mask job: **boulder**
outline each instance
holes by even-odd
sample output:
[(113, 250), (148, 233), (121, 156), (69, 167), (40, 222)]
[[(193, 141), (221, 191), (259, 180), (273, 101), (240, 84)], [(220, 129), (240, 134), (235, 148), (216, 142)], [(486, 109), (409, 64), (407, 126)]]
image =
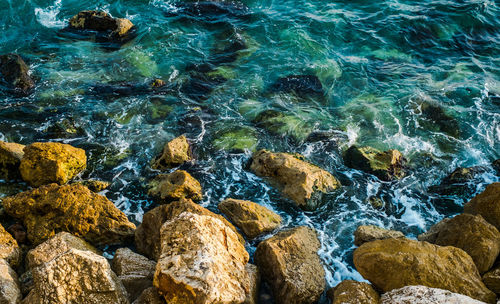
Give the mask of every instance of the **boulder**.
[(23, 150), (25, 146), (20, 144), (14, 143), (9, 143), (0, 141), (0, 179), (9, 180), (14, 180), (21, 179), (21, 175), (19, 169), (20, 164), (24, 154)]
[(469, 168), (461, 167), (457, 168), (451, 173), (442, 180), (439, 184), (429, 187), (429, 191), (438, 194), (448, 196), (468, 196), (473, 194), (476, 190), (476, 185), (475, 181), (477, 182), (479, 176), (487, 171), (487, 167), (477, 166), (472, 167), (467, 167)]
[(188, 161), (192, 161), (191, 149), (186, 137), (183, 135), (172, 140), (165, 145), (163, 149), (162, 154), (153, 161), (151, 167), (154, 169), (164, 171), (180, 165)]
[(155, 287), (151, 287), (146, 289), (141, 293), (141, 295), (132, 303), (135, 304), (165, 304), (165, 302), (163, 298)]
[(356, 231), (354, 233), (355, 238), (354, 243), (357, 246), (361, 246), (362, 244), (376, 240), (391, 238), (403, 238), (406, 236), (402, 232), (398, 231), (385, 229), (377, 226), (371, 225), (362, 225), (357, 227)]
[(315, 303), (319, 299), (325, 288), (325, 272), (322, 264), (317, 252), (320, 246), (316, 233), (313, 229), (302, 226), (281, 232), (259, 244), (255, 253), (255, 261), (262, 274), (262, 277), (271, 287), (276, 303), (281, 304), (296, 304)]
[(27, 237), (34, 245), (39, 244), (53, 236), (60, 231), (66, 231), (81, 237), (95, 245), (107, 245), (118, 244), (133, 236), (135, 228), (134, 224), (129, 222), (125, 214), (115, 207), (113, 203), (103, 196), (92, 192), (87, 188), (78, 184), (60, 186), (56, 184), (50, 184), (3, 199), (4, 210), (12, 217), (22, 220), (27, 230)]
[(270, 182), (279, 188), (283, 194), (291, 199), (300, 207), (307, 210), (313, 210), (318, 206), (322, 193), (330, 192), (340, 187), (340, 182), (330, 173), (320, 168), (301, 159), (300, 156), (286, 153), (275, 153), (265, 150), (261, 150), (253, 154), (250, 169), (259, 176), (268, 178)]
[(481, 215), (486, 221), (493, 225), (498, 229), (500, 229), (500, 183), (491, 183), (493, 184), (488, 185), (484, 191), (473, 198), (466, 204), (464, 206), (464, 213), (468, 213), (477, 215)]
[(484, 220), (480, 215), (461, 214), (437, 224), (437, 227), (434, 226), (429, 229), (430, 233), (420, 235), (418, 239), (421, 241), (425, 241), (443, 246), (453, 246), (462, 249), (470, 255), (474, 261), (480, 273), (488, 271), (493, 265), (500, 251), (500, 233), (495, 227)]
[(2, 259), (9, 263), (12, 267), (16, 267), (20, 265), (21, 259), (21, 251), (16, 240), (12, 236), (12, 235), (7, 232), (0, 223), (0, 259)]
[(351, 280), (345, 280), (340, 283), (335, 287), (328, 290), (327, 294), (332, 304), (379, 304), (380, 300), (380, 296), (373, 288), (370, 284), (363, 282), (359, 282)]
[(445, 289), (456, 293), (463, 294), (488, 303), (493, 303), (496, 297), (483, 283), (476, 267), (471, 257), (461, 249), (449, 246), (443, 247), (425, 242), (420, 242), (403, 238), (397, 239), (391, 238), (389, 239), (379, 240), (363, 244), (355, 250), (353, 258), (355, 267), (361, 275), (372, 283), (375, 288), (384, 292), (410, 285), (422, 285), (435, 288)]
[(216, 217), (222, 221), (232, 230), (237, 234), (240, 240), (244, 245), (244, 240), (237, 232), (236, 228), (223, 217), (212, 212), (188, 199), (181, 199), (181, 200), (165, 205), (159, 206), (147, 212), (143, 217), (143, 222), (140, 224), (135, 233), (135, 242), (138, 252), (153, 260), (157, 261), (161, 254), (160, 230), (164, 223), (173, 219), (184, 212), (188, 212), (201, 215), (206, 215)]
[(144, 290), (153, 286), (153, 280), (156, 264), (156, 262), (150, 260), (143, 256), (133, 252), (127, 248), (119, 248), (116, 252), (111, 265), (112, 269), (116, 274), (123, 284), (128, 293), (131, 302), (138, 298)]
[(11, 88), (22, 95), (28, 95), (31, 90), (36, 86), (29, 74), (29, 68), (22, 58), (17, 54), (6, 54), (4, 55), (0, 55), (0, 75), (2, 80)]
[(115, 18), (103, 11), (81, 11), (70, 19), (68, 28), (74, 30), (96, 31), (103, 34), (103, 38), (107, 38), (107, 40), (120, 40), (129, 33), (134, 26), (130, 20), (123, 18)]
[(250, 288), (247, 294), (246, 293), (246, 298), (244, 302), (244, 304), (255, 304), (259, 303), (259, 287), (261, 282), (260, 273), (257, 266), (249, 263), (244, 266), (249, 277), (249, 284)]
[(351, 146), (345, 153), (343, 157), (346, 166), (367, 172), (376, 176), (383, 181), (389, 181), (401, 178), (405, 175), (405, 166), (406, 160), (402, 154), (397, 150), (381, 151), (368, 146), (363, 147)]
[(251, 238), (254, 238), (263, 233), (272, 231), (280, 226), (281, 222), (281, 217), (277, 214), (263, 206), (253, 202), (249, 201), (233, 199), (229, 198), (219, 203), (218, 207), (221, 212), (225, 215), (239, 228), (243, 231), (245, 235)]
[(155, 270), (154, 285), (164, 297), (167, 303), (174, 304), (195, 303), (199, 304), (218, 303), (244, 303), (252, 289), (250, 285), (250, 277), (245, 266), (249, 260), (249, 256), (244, 246), (239, 240), (238, 235), (219, 219), (215, 217), (185, 212), (165, 223), (161, 229), (161, 255)]
[(484, 274), (482, 278), (484, 283), (487, 287), (490, 290), (496, 293), (496, 294), (500, 294), (500, 265), (495, 265), (497, 266), (491, 269), (491, 270)]
[(17, 304), (21, 301), (22, 297), (17, 274), (10, 266), (6, 260), (0, 258), (0, 303), (5, 304)]
[(97, 193), (102, 191), (108, 188), (111, 184), (112, 183), (104, 181), (98, 180), (83, 180), (75, 183), (81, 184), (86, 187), (90, 190)]
[(429, 304), (442, 303), (465, 304), (479, 304), (484, 303), (464, 295), (451, 292), (450, 291), (437, 288), (432, 288), (419, 285), (408, 286), (390, 291), (381, 296), (381, 304)]
[(187, 172), (183, 170), (176, 170), (175, 172), (168, 174), (161, 174), (155, 177), (149, 184), (150, 188), (148, 194), (160, 203), (166, 203), (184, 198), (193, 200), (194, 201), (200, 201), (203, 197), (201, 184)]
[(61, 185), (66, 183), (86, 168), (86, 163), (87, 159), (84, 150), (70, 146), (70, 145), (52, 142), (38, 142), (24, 147), (24, 156), (21, 161), (20, 166), (20, 171), (23, 179), (35, 188), (45, 184), (53, 183), (57, 183)]

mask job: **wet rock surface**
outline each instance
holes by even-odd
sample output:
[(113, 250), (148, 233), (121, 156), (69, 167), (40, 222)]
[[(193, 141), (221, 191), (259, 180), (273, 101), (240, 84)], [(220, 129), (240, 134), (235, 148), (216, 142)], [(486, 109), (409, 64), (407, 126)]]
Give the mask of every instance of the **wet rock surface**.
[(351, 280), (345, 280), (340, 283), (335, 287), (328, 290), (327, 294), (332, 304), (380, 304), (380, 296), (373, 288), (370, 284), (363, 282), (359, 282)]
[(0, 55), (0, 80), (6, 83), (8, 87), (9, 87), (15, 90), (13, 91), (22, 95), (28, 95), (35, 86), (33, 79), (29, 76), (29, 68), (22, 58), (17, 54), (8, 54), (4, 55)]
[(151, 166), (154, 169), (160, 170), (164, 171), (172, 168), (182, 164), (188, 161), (192, 160), (191, 149), (186, 137), (182, 135), (174, 139), (167, 143), (164, 147), (161, 155), (154, 160)]
[(148, 194), (158, 202), (162, 203), (166, 203), (184, 198), (193, 200), (194, 201), (200, 201), (203, 197), (201, 184), (186, 171), (182, 170), (177, 170), (168, 174), (161, 174), (155, 177), (149, 184), (150, 188)]
[(367, 172), (376, 176), (383, 181), (388, 181), (401, 178), (405, 175), (405, 166), (406, 160), (400, 152), (396, 150), (381, 151), (371, 147), (366, 146), (364, 147), (351, 146), (345, 153), (343, 158), (346, 166)]
[(0, 141), (0, 179), (9, 180), (14, 180), (21, 179), (21, 175), (19, 169), (20, 164), (22, 158), (24, 154), (23, 150), (25, 146), (20, 144), (15, 143), (11, 143)]

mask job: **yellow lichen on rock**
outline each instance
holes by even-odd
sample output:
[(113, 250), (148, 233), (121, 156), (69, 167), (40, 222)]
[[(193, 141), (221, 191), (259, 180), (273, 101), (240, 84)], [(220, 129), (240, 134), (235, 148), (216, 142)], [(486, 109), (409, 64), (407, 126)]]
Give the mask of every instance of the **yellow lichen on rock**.
[(12, 267), (16, 267), (20, 265), (21, 259), (21, 251), (16, 240), (7, 232), (0, 223), (0, 259), (5, 259)]
[(153, 169), (162, 170), (162, 171), (170, 169), (192, 159), (191, 153), (191, 149), (186, 137), (183, 135), (172, 140), (165, 145), (163, 149), (162, 153), (159, 157), (154, 160), (151, 166)]
[(149, 186), (151, 187), (147, 194), (163, 204), (174, 200), (178, 200), (184, 198), (191, 199), (195, 201), (198, 201), (202, 199), (202, 188), (200, 183), (187, 172), (183, 170), (178, 170), (169, 174), (161, 174), (157, 176), (151, 181)]

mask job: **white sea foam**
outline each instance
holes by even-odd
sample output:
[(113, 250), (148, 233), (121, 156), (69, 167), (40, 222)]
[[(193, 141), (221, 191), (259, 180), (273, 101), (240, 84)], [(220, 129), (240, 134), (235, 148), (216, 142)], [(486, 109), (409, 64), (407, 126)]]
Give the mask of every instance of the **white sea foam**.
[(62, 28), (67, 25), (67, 20), (62, 20), (57, 18), (61, 8), (62, 4), (62, 0), (56, 0), (53, 5), (46, 8), (36, 8), (34, 9), (37, 21), (44, 26), (50, 28)]

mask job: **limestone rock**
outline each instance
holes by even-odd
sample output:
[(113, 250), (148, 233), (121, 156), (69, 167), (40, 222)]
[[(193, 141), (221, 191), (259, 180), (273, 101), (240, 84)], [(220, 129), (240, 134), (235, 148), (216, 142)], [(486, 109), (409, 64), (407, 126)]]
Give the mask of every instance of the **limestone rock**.
[(271, 287), (276, 303), (281, 304), (290, 304), (315, 303), (323, 292), (325, 285), (325, 273), (320, 259), (317, 253), (320, 245), (315, 231), (310, 228), (303, 226), (281, 232), (259, 244), (255, 253), (255, 260), (262, 274), (262, 278), (268, 282)]
[(24, 180), (34, 187), (38, 187), (45, 184), (53, 183), (64, 184), (86, 168), (86, 163), (87, 159), (84, 150), (70, 146), (70, 145), (52, 142), (40, 142), (29, 145), (24, 148), (24, 156), (21, 161), (20, 168), (21, 175)]
[(367, 172), (376, 176), (383, 181), (388, 181), (401, 178), (405, 175), (405, 166), (406, 160), (402, 154), (397, 150), (389, 150), (383, 152), (369, 146), (363, 147), (351, 146), (345, 153), (343, 158), (346, 166)]
[(218, 205), (219, 210), (224, 214), (238, 227), (244, 232), (244, 234), (251, 238), (257, 237), (260, 234), (272, 231), (281, 225), (281, 217), (277, 214), (266, 208), (254, 202), (234, 199), (226, 199)]
[(486, 221), (493, 225), (498, 229), (500, 229), (500, 183), (491, 183), (493, 184), (488, 185), (484, 191), (473, 198), (468, 203), (464, 205), (464, 213), (468, 213), (477, 215), (481, 215)]
[(69, 21), (69, 29), (88, 30), (100, 32), (104, 32), (109, 33), (108, 39), (117, 39), (124, 36), (134, 27), (133, 23), (129, 20), (124, 18), (114, 18), (106, 12), (100, 11), (81, 11), (76, 15), (72, 17)]
[(0, 179), (9, 180), (13, 180), (20, 179), (21, 175), (19, 169), (20, 164), (24, 154), (23, 150), (25, 146), (20, 144), (15, 143), (11, 143), (0, 141)]
[(9, 263), (5, 260), (0, 258), (0, 303), (5, 304), (16, 304), (20, 302), (22, 298), (22, 296), (16, 272), (10, 267)]
[(29, 68), (22, 58), (17, 54), (8, 54), (4, 55), (0, 55), (0, 75), (3, 79), (7, 85), (14, 89), (19, 93), (23, 95), (28, 95), (29, 92), (34, 88), (35, 84), (29, 74)]
[(498, 265), (483, 275), (483, 281), (485, 285), (486, 285), (488, 289), (496, 293), (496, 294), (500, 294), (500, 266)]
[(275, 153), (264, 150), (261, 150), (253, 154), (250, 169), (256, 174), (260, 176), (269, 178), (270, 181), (281, 190), (283, 194), (293, 200), (299, 207), (309, 210), (315, 209), (318, 205), (322, 193), (330, 192), (342, 186), (340, 182), (330, 173), (316, 166), (298, 158), (298, 156), (286, 153)]
[(439, 288), (466, 295), (488, 303), (493, 303), (496, 297), (483, 283), (476, 267), (471, 257), (461, 249), (449, 246), (443, 247), (425, 242), (420, 242), (407, 239), (395, 239), (392, 238), (365, 243), (354, 251), (354, 264), (361, 275), (372, 283), (374, 287), (385, 292), (410, 285), (422, 285), (435, 288)]
[(163, 298), (158, 292), (158, 291), (155, 287), (151, 287), (146, 289), (141, 293), (141, 295), (132, 303), (135, 304), (165, 304), (165, 302)]
[(245, 299), (244, 304), (255, 304), (259, 303), (258, 300), (259, 293), (260, 279), (261, 281), (260, 275), (260, 271), (259, 271), (257, 266), (249, 263), (244, 266), (249, 277), (249, 285), (250, 287)]
[(354, 243), (357, 246), (361, 246), (362, 244), (376, 240), (391, 238), (403, 238), (406, 236), (402, 232), (398, 231), (385, 229), (377, 226), (371, 225), (360, 225), (353, 234), (355, 238)]
[(237, 234), (241, 242), (244, 244), (244, 240), (237, 232), (236, 228), (223, 217), (214, 213), (203, 207), (187, 199), (181, 199), (181, 200), (164, 205), (159, 206), (147, 212), (143, 217), (143, 222), (140, 224), (135, 233), (135, 242), (139, 253), (140, 253), (151, 259), (157, 261), (161, 253), (160, 240), (160, 229), (166, 221), (172, 220), (183, 212), (188, 212), (196, 214), (213, 216), (221, 220)]
[(363, 282), (359, 282), (351, 280), (344, 280), (335, 287), (328, 290), (327, 294), (332, 304), (379, 304), (380, 300), (380, 296), (373, 288), (370, 284)]
[(198, 201), (202, 199), (202, 188), (199, 182), (187, 172), (183, 170), (178, 170), (169, 174), (161, 174), (157, 176), (150, 182), (148, 194), (156, 200), (162, 203), (166, 203), (172, 201), (184, 198), (190, 199), (194, 201)]
[(16, 240), (7, 232), (0, 223), (0, 259), (4, 259), (7, 262), (13, 267), (20, 265), (21, 259), (21, 251)]
[(381, 304), (429, 304), (442, 303), (465, 304), (480, 304), (485, 302), (478, 301), (464, 295), (451, 292), (446, 290), (418, 285), (413, 286), (408, 286), (390, 291), (381, 296)]
[(164, 171), (182, 164), (188, 161), (192, 160), (191, 149), (189, 143), (184, 135), (178, 137), (167, 143), (164, 147), (161, 155), (153, 161), (151, 168)]
[(244, 246), (239, 240), (237, 234), (220, 220), (212, 216), (202, 215), (185, 212), (164, 224), (161, 229), (161, 256), (158, 262), (154, 279), (154, 284), (169, 304), (180, 304), (191, 303), (195, 304), (224, 303), (244, 303), (250, 291), (250, 278), (245, 267), (249, 258)]
[(77, 184), (60, 186), (56, 184), (50, 184), (3, 199), (3, 207), (9, 215), (22, 220), (27, 230), (28, 239), (34, 244), (39, 244), (48, 239), (60, 231), (66, 231), (81, 237), (95, 245), (105, 245), (119, 244), (134, 234), (135, 225), (128, 221), (126, 215), (117, 208), (105, 197), (90, 191), (87, 187)]

